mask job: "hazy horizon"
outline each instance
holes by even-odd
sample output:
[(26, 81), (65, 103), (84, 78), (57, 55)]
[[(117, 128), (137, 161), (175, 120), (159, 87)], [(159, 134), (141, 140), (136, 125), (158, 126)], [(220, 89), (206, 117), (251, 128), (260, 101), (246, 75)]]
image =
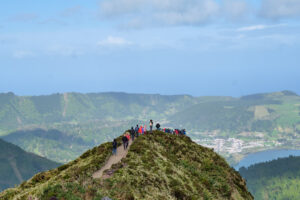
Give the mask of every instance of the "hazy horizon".
[(296, 93), (299, 97), (299, 93), (296, 92), (291, 90), (282, 90), (278, 91), (273, 91), (265, 92), (251, 93), (243, 95), (238, 96), (230, 95), (217, 95), (219, 94), (213, 95), (195, 95), (183, 93), (173, 94), (152, 93), (139, 93), (133, 92), (115, 91), (106, 91), (82, 92), (73, 91), (57, 92), (48, 93), (34, 94), (20, 94), (10, 91), (4, 92), (0, 92), (0, 94), (11, 93), (18, 96), (44, 96), (56, 94), (72, 93), (91, 94), (96, 93), (94, 94), (101, 93), (99, 94), (106, 93), (120, 93), (131, 94), (136, 95), (134, 94), (140, 95), (138, 94), (145, 95), (163, 95), (170, 96), (183, 95), (187, 95), (195, 97), (216, 96), (224, 96), (233, 97), (237, 98), (249, 95), (259, 94), (272, 93), (280, 92), (284, 91), (288, 91)]
[(296, 0), (178, 0), (171, 2), (167, 0), (148, 0), (144, 1), (126, 0), (57, 1), (44, 2), (12, 0), (1, 4), (0, 13), (0, 92), (11, 91), (20, 95), (34, 95), (73, 91), (80, 92), (119, 91), (135, 93), (186, 94), (197, 96), (211, 95), (236, 96), (286, 90), (290, 90), (300, 94), (300, 65), (300, 21), (300, 1)]

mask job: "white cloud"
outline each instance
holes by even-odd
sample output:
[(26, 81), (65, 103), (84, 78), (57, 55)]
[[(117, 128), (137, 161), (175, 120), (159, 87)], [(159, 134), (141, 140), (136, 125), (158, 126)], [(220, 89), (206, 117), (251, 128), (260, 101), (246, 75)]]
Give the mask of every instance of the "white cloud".
[(218, 15), (219, 9), (219, 4), (214, 0), (150, 0), (103, 0), (100, 5), (100, 11), (102, 16), (110, 18), (128, 17), (130, 21), (137, 18), (137, 16), (142, 19), (144, 23), (156, 23), (169, 25), (192, 24), (202, 24), (207, 22)]
[(279, 24), (275, 25), (256, 25), (244, 27), (238, 29), (236, 30), (241, 32), (245, 31), (253, 31), (266, 29), (270, 28), (274, 28), (279, 27), (286, 26), (286, 24)]
[(16, 58), (20, 59), (28, 57), (33, 57), (36, 55), (32, 52), (30, 51), (26, 51), (22, 50), (21, 51), (17, 51), (13, 53), (13, 57)]
[(125, 46), (130, 45), (133, 43), (125, 39), (120, 37), (108, 36), (107, 38), (99, 42), (98, 43), (99, 46)]
[(238, 29), (238, 31), (250, 31), (261, 30), (266, 28), (266, 25), (256, 25), (252, 26), (244, 27)]
[(262, 4), (261, 13), (260, 13), (263, 17), (273, 19), (289, 18), (298, 17), (300, 16), (300, 0), (262, 0)]
[(187, 5), (184, 6), (186, 7), (180, 8), (181, 4), (178, 4), (178, 7), (174, 7), (170, 9), (159, 11), (155, 14), (154, 15), (157, 20), (169, 25), (193, 24), (202, 24), (206, 23), (216, 16), (217, 14), (218, 16), (219, 6), (214, 1), (210, 0), (203, 0), (205, 1), (200, 1)]
[[(121, 23), (121, 27), (128, 27), (139, 28), (149, 26), (163, 26), (167, 25), (171, 26), (184, 25), (199, 25), (214, 22), (228, 22), (246, 20), (261, 20), (261, 18), (273, 19), (292, 18), (300, 17), (300, 0), (263, 0), (258, 4), (258, 8), (248, 0), (102, 0), (100, 4), (100, 16), (111, 19), (118, 19), (117, 22)], [(255, 27), (260, 29), (263, 27)]]
[(250, 10), (249, 6), (246, 2), (245, 0), (224, 0), (223, 7), (222, 6), (223, 12), (224, 14), (231, 19), (237, 20), (241, 20), (239, 19), (242, 18), (248, 15)]

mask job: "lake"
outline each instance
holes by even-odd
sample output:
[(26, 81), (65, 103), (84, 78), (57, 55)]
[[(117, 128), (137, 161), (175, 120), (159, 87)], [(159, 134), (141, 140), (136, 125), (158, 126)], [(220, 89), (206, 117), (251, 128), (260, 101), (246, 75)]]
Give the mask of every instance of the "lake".
[(300, 156), (300, 150), (295, 150), (284, 149), (280, 150), (269, 150), (250, 154), (244, 158), (236, 165), (233, 167), (237, 170), (241, 167), (248, 167), (251, 165), (258, 163), (265, 162), (277, 159), (278, 158), (289, 157), (290, 155), (295, 156)]

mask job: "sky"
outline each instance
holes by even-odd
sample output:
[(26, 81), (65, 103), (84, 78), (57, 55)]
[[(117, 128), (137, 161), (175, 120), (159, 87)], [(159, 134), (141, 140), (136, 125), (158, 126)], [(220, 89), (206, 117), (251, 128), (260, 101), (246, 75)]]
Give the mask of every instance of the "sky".
[(135, 93), (186, 94), (197, 96), (215, 95), (240, 96), (256, 93), (290, 90), (300, 94), (300, 0), (88, 0), (53, 0), (49, 1), (27, 0), (11, 0), (2, 2), (0, 8), (0, 92), (13, 92), (19, 95), (37, 95), (68, 92), (105, 92), (109, 91)]

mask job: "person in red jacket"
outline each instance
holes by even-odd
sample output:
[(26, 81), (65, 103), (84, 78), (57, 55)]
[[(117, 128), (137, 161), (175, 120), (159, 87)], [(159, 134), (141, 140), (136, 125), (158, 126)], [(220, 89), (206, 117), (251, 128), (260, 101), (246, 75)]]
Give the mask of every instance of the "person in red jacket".
[(142, 135), (142, 131), (143, 127), (141, 126), (140, 126), (138, 131), (139, 135)]
[(126, 136), (129, 142), (130, 138), (130, 135), (127, 131)]
[(127, 131), (126, 135), (127, 141), (126, 145), (126, 149), (127, 149), (129, 144), (130, 139), (130, 135)]

